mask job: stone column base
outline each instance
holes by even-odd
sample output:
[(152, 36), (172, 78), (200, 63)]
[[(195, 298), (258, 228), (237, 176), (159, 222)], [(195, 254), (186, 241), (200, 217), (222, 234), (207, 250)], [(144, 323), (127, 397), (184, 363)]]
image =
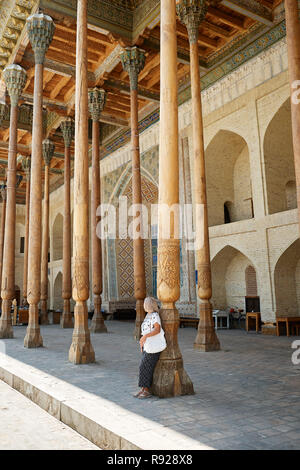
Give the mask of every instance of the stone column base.
[(12, 304), (11, 300), (2, 299), (2, 314), (0, 320), (0, 339), (11, 339), (14, 337), (13, 332), (11, 314), (11, 304)]
[(220, 343), (215, 331), (214, 322), (212, 314), (212, 304), (208, 301), (202, 301), (200, 304), (200, 318), (198, 328), (198, 332), (194, 344), (194, 348), (201, 351), (205, 352), (216, 351), (220, 350)]
[(134, 339), (137, 341), (139, 341), (141, 337), (141, 324), (142, 324), (145, 317), (144, 304), (144, 300), (142, 299), (137, 299), (136, 302), (136, 317), (134, 333)]
[(49, 325), (48, 311), (47, 306), (47, 300), (42, 300), (40, 301), (41, 313), (40, 320), (40, 324), (45, 325)]
[(42, 337), (40, 333), (40, 329), (38, 319), (39, 321), (38, 315), (39, 309), (37, 304), (31, 304), (29, 307), (29, 323), (26, 331), (26, 335), (24, 339), (24, 347), (29, 348), (35, 348), (42, 347), (43, 345), (43, 341)]
[(95, 333), (107, 333), (107, 330), (101, 310), (101, 297), (95, 295), (94, 298), (94, 313), (91, 324), (90, 331), (90, 332)]
[(64, 308), (60, 323), (61, 328), (73, 328), (73, 320), (72, 315), (70, 311), (70, 299), (64, 299)]
[(72, 343), (69, 352), (69, 361), (75, 364), (84, 364), (91, 363), (95, 362), (95, 355), (90, 339), (90, 332), (88, 328), (88, 312), (86, 302), (78, 302), (75, 306), (75, 312), (74, 310), (75, 320), (75, 326), (73, 334)]
[(176, 308), (160, 309), (160, 315), (167, 343), (167, 347), (161, 354), (153, 375), (153, 383), (151, 389), (153, 394), (163, 398), (171, 397), (181, 395), (189, 395), (194, 394), (194, 391), (192, 382), (184, 369), (182, 356), (178, 344), (177, 333), (178, 335), (179, 315)]

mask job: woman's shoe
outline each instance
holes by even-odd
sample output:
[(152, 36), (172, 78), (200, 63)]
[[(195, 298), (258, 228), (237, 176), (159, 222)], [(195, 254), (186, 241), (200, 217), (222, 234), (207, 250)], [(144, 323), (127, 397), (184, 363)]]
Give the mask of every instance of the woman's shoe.
[(142, 391), (138, 396), (137, 398), (142, 399), (148, 398), (152, 397), (152, 394), (150, 392), (146, 391)]
[(133, 397), (134, 397), (138, 398), (139, 396), (143, 391), (144, 390), (140, 390), (134, 394)]

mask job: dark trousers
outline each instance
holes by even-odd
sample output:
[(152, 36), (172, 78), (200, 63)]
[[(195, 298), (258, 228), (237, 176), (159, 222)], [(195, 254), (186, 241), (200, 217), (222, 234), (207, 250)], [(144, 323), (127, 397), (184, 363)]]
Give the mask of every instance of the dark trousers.
[(160, 351), (159, 353), (148, 353), (144, 351), (143, 350), (142, 357), (142, 358), (139, 369), (139, 384), (138, 382), (139, 387), (143, 387), (150, 388), (152, 384), (154, 370), (160, 355)]

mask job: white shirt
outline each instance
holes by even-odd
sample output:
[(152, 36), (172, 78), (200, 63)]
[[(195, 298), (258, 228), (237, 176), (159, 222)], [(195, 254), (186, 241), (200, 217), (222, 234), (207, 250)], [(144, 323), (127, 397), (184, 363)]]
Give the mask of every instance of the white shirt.
[(151, 333), (154, 329), (155, 322), (156, 323), (158, 323), (161, 327), (161, 322), (159, 314), (157, 312), (153, 312), (149, 314), (147, 314), (141, 326), (141, 330), (142, 336), (147, 335), (145, 334)]

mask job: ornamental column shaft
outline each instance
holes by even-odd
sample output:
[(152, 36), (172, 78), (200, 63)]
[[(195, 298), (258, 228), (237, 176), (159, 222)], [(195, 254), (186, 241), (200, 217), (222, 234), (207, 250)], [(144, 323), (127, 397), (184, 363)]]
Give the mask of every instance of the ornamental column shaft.
[(299, 226), (300, 224), (300, 123), (299, 100), (300, 67), (300, 32), (299, 9), (297, 0), (285, 0), (285, 9), (286, 29), (288, 58), (288, 68), (291, 96), (291, 107), (292, 129), (293, 141), (294, 159), (296, 180), (297, 194), (298, 216)]
[(5, 82), (11, 101), (9, 141), (7, 178), (7, 196), (3, 260), (1, 298), (2, 296), (2, 315), (0, 321), (0, 338), (13, 338), (13, 333), (11, 317), (11, 307), (12, 301), (15, 295), (15, 236), (16, 214), (16, 168), (17, 146), (18, 103), (27, 79), (26, 72), (19, 66), (14, 64), (9, 66), (4, 70), (3, 74)]
[(1, 224), (0, 231), (0, 286), (2, 282), (3, 257), (4, 241), (5, 228), (6, 208), (6, 185), (2, 185), (1, 187), (2, 205)]
[(76, 78), (75, 101), (75, 147), (74, 170), (74, 217), (73, 240), (73, 298), (76, 302), (74, 312), (74, 329), (72, 342), (69, 353), (69, 361), (76, 364), (95, 362), (95, 354), (90, 339), (90, 334), (88, 326), (88, 318), (87, 301), (89, 297), (89, 184), (88, 161), (88, 98), (87, 27), (87, 0), (77, 0), (77, 28), (76, 51)]
[(176, 13), (175, 0), (161, 0), (161, 62), (160, 115), (160, 144), (159, 167), (159, 199), (158, 260), (158, 297), (162, 303), (160, 314), (167, 341), (167, 348), (161, 354), (154, 372), (152, 390), (154, 394), (160, 397), (169, 397), (177, 395), (193, 394), (193, 384), (184, 370), (182, 356), (179, 348), (177, 335), (179, 323), (179, 316), (175, 303), (180, 298), (180, 256), (179, 233), (179, 219), (176, 214), (166, 217), (165, 207), (179, 207), (179, 166), (178, 143), (178, 101), (177, 78), (177, 49), (176, 26)]
[(24, 254), (23, 277), (23, 305), (27, 305), (27, 291), (28, 269), (28, 256), (29, 234), (29, 215), (30, 193), (30, 164), (31, 160), (30, 157), (24, 157), (22, 160), (22, 166), (25, 172), (26, 176), (26, 204), (25, 227), (25, 235)]
[(99, 123), (100, 117), (105, 105), (106, 97), (105, 91), (100, 89), (95, 88), (89, 92), (89, 110), (93, 121), (92, 138), (92, 182), (91, 205), (92, 252), (92, 280), (94, 299), (94, 314), (92, 320), (90, 331), (94, 333), (103, 333), (107, 332), (103, 316), (101, 312), (101, 295), (103, 290), (102, 267), (102, 247), (101, 240), (97, 235), (97, 225), (100, 219), (96, 214), (101, 201), (101, 186), (100, 173), (99, 150), (100, 143), (99, 140)]
[[(138, 76), (140, 72), (144, 67), (145, 61), (145, 52), (135, 47), (130, 48), (126, 48), (121, 57), (124, 70), (128, 72), (130, 80), (131, 112), (131, 145), (132, 167), (132, 184), (133, 204), (141, 206), (142, 202), (142, 188), (141, 183), (140, 158), (138, 120)], [(142, 215), (140, 212), (140, 235), (134, 237), (133, 242), (134, 281), (134, 293), (136, 301), (136, 318), (134, 334), (135, 339), (139, 340), (141, 333), (141, 325), (145, 317), (145, 313), (143, 305), (146, 294), (145, 260), (144, 253), (144, 241), (142, 237), (143, 230), (142, 225)]]
[(71, 210), (70, 187), (70, 149), (74, 133), (74, 124), (73, 119), (69, 118), (61, 123), (61, 128), (64, 140), (65, 147), (64, 156), (64, 210), (63, 233), (63, 282), (62, 295), (64, 302), (64, 307), (61, 319), (61, 328), (73, 328), (73, 321), (70, 306), (70, 301), (72, 294), (71, 267)]
[(45, 174), (44, 187), (44, 198), (43, 215), (42, 244), (41, 267), (41, 291), (40, 304), (41, 312), (40, 323), (45, 325), (49, 324), (47, 304), (48, 296), (48, 262), (49, 240), (49, 168), (51, 160), (53, 156), (55, 146), (49, 139), (45, 139), (42, 144), (43, 154), (45, 165), (45, 169), (44, 176)]
[(24, 341), (24, 346), (30, 348), (41, 347), (43, 343), (39, 325), (39, 305), (41, 290), (41, 226), (42, 204), (42, 151), (43, 129), (43, 66), (45, 55), (54, 34), (54, 25), (52, 19), (46, 15), (40, 14), (33, 14), (27, 20), (27, 29), (30, 42), (35, 55), (34, 95), (33, 100), (32, 150), (31, 163), (30, 208), (29, 223), (28, 271), (28, 281), (27, 300), (29, 304), (29, 321), (26, 334)]
[(220, 350), (219, 341), (215, 332), (214, 323), (212, 313), (212, 305), (210, 301), (212, 294), (212, 289), (210, 255), (208, 222), (204, 147), (203, 134), (203, 123), (201, 97), (198, 42), (199, 28), (201, 22), (205, 17), (207, 10), (207, 4), (206, 0), (181, 0), (177, 5), (177, 11), (181, 20), (186, 26), (188, 31), (190, 46), (190, 62), (192, 106), (193, 149), (194, 155), (194, 184), (196, 212), (196, 244), (198, 279), (198, 294), (200, 301), (199, 323), (197, 335), (194, 344), (195, 349), (206, 351)]

